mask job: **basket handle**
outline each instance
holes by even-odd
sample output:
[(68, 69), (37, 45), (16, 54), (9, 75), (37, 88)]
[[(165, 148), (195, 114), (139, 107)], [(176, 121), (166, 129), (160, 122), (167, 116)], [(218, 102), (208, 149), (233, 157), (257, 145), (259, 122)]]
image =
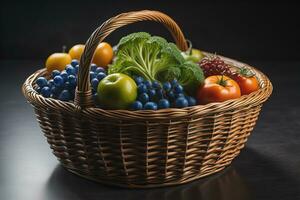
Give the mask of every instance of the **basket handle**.
[(78, 80), (75, 97), (74, 104), (83, 108), (90, 107), (94, 105), (92, 98), (92, 94), (90, 84), (89, 70), (92, 58), (96, 48), (100, 42), (101, 42), (111, 33), (115, 30), (123, 26), (136, 22), (149, 20), (150, 21), (155, 21), (163, 24), (169, 31), (172, 35), (179, 49), (183, 51), (187, 50), (188, 48), (184, 35), (175, 21), (165, 14), (157, 11), (143, 10), (144, 11), (139, 11), (124, 13), (111, 18), (105, 22), (94, 31), (87, 41), (85, 45), (84, 51), (81, 57), (80, 62), (80, 66), (78, 74)]

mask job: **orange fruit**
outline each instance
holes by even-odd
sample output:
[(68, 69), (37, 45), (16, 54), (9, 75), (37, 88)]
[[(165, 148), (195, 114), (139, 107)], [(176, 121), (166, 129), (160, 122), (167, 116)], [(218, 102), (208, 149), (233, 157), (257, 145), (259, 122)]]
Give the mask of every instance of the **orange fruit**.
[(110, 64), (113, 58), (113, 50), (110, 44), (106, 43), (107, 42), (103, 42), (99, 44), (96, 49), (92, 60), (92, 63), (94, 63), (99, 66), (103, 67), (107, 67), (108, 64)]
[(70, 49), (68, 53), (69, 53), (69, 54), (72, 58), (73, 59), (80, 60), (80, 58), (84, 50), (85, 45), (81, 44), (76, 44), (78, 45), (75, 45)]
[(47, 58), (46, 63), (46, 67), (48, 72), (50, 73), (54, 70), (57, 70), (61, 71), (65, 69), (66, 65), (71, 63), (72, 59), (70, 55), (66, 53), (54, 53)]

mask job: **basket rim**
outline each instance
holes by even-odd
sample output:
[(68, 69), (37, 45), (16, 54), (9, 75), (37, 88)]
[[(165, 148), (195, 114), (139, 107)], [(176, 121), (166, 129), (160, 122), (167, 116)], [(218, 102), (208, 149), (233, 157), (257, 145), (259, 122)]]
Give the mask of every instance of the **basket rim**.
[[(220, 57), (228, 64), (238, 68), (245, 67), (254, 71), (260, 83), (261, 88), (258, 90), (248, 95), (244, 95), (239, 98), (229, 100), (222, 102), (216, 102), (203, 105), (199, 105), (183, 108), (172, 108), (156, 110), (107, 110), (95, 107), (87, 108), (81, 108), (72, 102), (67, 102), (51, 98), (46, 98), (36, 92), (33, 87), (35, 80), (39, 77), (46, 74), (46, 69), (39, 69), (27, 78), (22, 87), (22, 91), (27, 100), (32, 104), (57, 109), (68, 112), (86, 114), (90, 117), (93, 116), (97, 119), (102, 118), (109, 118), (121, 120), (122, 119), (137, 119), (150, 121), (149, 117), (150, 115), (156, 119), (169, 119), (186, 117), (188, 114), (191, 118), (196, 115), (201, 115), (209, 113), (214, 113), (228, 110), (232, 110), (241, 107), (252, 107), (262, 103), (268, 99), (272, 92), (273, 88), (269, 78), (259, 70), (254, 67), (242, 62), (233, 59), (218, 55)], [(216, 54), (209, 53), (203, 51), (206, 56), (211, 56)]]

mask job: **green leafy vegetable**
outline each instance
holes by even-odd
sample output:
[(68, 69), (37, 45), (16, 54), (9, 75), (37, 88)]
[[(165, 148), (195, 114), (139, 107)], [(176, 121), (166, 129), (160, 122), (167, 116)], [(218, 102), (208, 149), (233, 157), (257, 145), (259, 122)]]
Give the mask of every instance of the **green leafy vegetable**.
[(204, 77), (202, 71), (198, 65), (191, 62), (185, 61), (184, 57), (181, 55), (181, 51), (172, 43), (168, 43), (164, 38), (156, 36), (151, 36), (150, 34), (143, 32), (136, 33), (133, 33), (126, 36), (121, 39), (118, 45), (118, 49), (116, 54), (116, 58), (113, 63), (109, 68), (109, 74), (118, 72), (130, 75), (138, 75), (152, 81), (157, 80), (162, 82), (176, 79), (184, 86), (187, 91), (193, 92), (198, 85), (203, 83)]

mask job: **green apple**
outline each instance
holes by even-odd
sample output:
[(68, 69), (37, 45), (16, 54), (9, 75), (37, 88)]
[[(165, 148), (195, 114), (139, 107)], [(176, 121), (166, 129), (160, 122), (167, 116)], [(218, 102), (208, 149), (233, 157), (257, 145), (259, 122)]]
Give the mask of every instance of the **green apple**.
[(126, 109), (136, 100), (137, 94), (137, 86), (135, 82), (132, 78), (127, 75), (120, 73), (115, 73), (109, 75), (100, 81), (97, 88), (97, 94), (100, 105), (107, 109)]
[(182, 54), (185, 59), (185, 60), (194, 62), (196, 63), (200, 61), (204, 56), (202, 52), (200, 50), (196, 49), (193, 49), (189, 52), (183, 52)]

